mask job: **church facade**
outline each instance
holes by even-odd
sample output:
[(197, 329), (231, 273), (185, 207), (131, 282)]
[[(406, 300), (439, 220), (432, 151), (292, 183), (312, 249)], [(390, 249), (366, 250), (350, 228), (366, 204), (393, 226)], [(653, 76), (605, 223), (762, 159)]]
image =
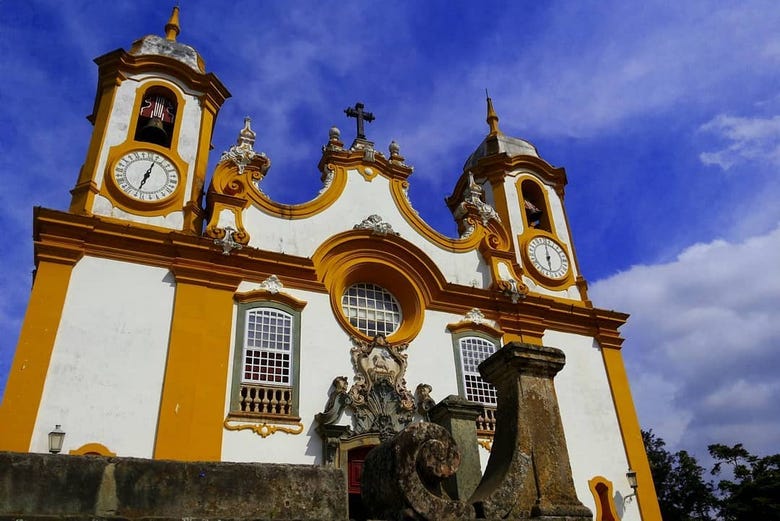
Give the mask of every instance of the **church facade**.
[[(458, 226), (458, 237), (447, 237), (427, 225), (406, 197), (412, 172), (394, 141), (384, 154), (366, 137), (362, 124), (374, 117), (359, 103), (345, 112), (357, 120), (357, 134), (350, 144), (332, 127), (319, 164), (323, 188), (313, 200), (293, 206), (270, 199), (261, 188), (271, 160), (254, 146), (255, 135), (247, 118), (234, 146), (223, 152), (210, 178), (206, 172), (215, 117), (230, 94), (193, 48), (179, 42), (178, 7), (165, 27), (166, 37), (150, 35), (97, 59), (100, 79), (92, 116), (93, 136), (67, 212), (38, 208), (34, 217), (36, 275), (0, 413), (0, 451), (48, 452), (48, 434), (56, 424), (66, 430), (63, 453), (112, 455), (158, 459), (316, 464), (358, 469), (367, 450), (414, 421), (425, 421), (433, 404), (453, 394), (478, 404), (475, 423), (480, 461), (487, 464), (495, 428), (495, 390), (479, 373), (480, 362), (510, 342), (556, 347), (565, 353), (566, 363), (554, 382), (577, 497), (600, 519), (661, 519), (622, 358), (620, 328), (628, 315), (594, 307), (579, 268), (564, 204), (565, 172), (541, 158), (532, 143), (505, 135), (489, 98), (486, 136), (467, 159), (447, 203)], [(635, 470), (638, 486), (632, 489), (625, 475)]]

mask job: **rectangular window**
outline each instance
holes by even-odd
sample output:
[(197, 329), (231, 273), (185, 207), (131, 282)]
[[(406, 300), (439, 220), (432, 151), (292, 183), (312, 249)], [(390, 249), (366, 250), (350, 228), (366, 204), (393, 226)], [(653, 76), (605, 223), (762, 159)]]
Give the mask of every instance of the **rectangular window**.
[(232, 398), (230, 416), (297, 421), (298, 397), (297, 382), (299, 351), (300, 312), (277, 302), (250, 302), (239, 304)]

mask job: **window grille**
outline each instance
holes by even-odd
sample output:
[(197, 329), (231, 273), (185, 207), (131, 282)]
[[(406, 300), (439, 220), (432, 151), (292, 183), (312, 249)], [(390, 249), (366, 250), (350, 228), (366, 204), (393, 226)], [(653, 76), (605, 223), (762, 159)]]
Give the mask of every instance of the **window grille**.
[(242, 382), (270, 384), (280, 386), (292, 386), (292, 338), (293, 318), (291, 314), (272, 308), (256, 308), (247, 311), (244, 350), (244, 362)]
[(489, 406), (495, 406), (497, 402), (496, 397), (496, 392), (494, 386), (483, 380), (479, 372), (478, 365), (487, 358), (496, 352), (496, 344), (480, 337), (464, 337), (459, 340), (462, 368), (462, 373), (464, 381), (464, 387), (467, 399), (473, 401)]
[(369, 283), (357, 283), (347, 288), (342, 298), (342, 309), (350, 324), (368, 336), (373, 337), (380, 335), (388, 335), (396, 331), (400, 325), (402, 317), (400, 305), (394, 296), (382, 287)]

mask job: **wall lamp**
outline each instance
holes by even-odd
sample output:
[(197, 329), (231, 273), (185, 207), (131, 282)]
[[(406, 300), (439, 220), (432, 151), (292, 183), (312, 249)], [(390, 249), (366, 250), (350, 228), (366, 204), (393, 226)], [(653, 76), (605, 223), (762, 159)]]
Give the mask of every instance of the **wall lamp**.
[(629, 468), (628, 472), (626, 473), (626, 477), (628, 481), (630, 487), (632, 488), (633, 492), (623, 498), (623, 503), (624, 505), (637, 495), (638, 482), (637, 481), (637, 472)]
[(54, 430), (48, 433), (49, 445), (49, 452), (53, 454), (57, 454), (61, 451), (64, 439), (66, 433), (61, 429), (61, 425), (57, 424)]

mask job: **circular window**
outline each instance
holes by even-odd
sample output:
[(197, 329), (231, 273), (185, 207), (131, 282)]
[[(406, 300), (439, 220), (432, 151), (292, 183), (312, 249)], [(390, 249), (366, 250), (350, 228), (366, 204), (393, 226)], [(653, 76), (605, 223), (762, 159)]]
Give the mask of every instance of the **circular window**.
[(389, 292), (383, 288), (374, 284), (361, 282), (349, 286), (345, 291), (342, 297), (342, 311), (351, 325), (371, 338), (378, 335), (389, 335), (395, 332), (400, 326), (402, 317), (401, 308), (396, 298)]

